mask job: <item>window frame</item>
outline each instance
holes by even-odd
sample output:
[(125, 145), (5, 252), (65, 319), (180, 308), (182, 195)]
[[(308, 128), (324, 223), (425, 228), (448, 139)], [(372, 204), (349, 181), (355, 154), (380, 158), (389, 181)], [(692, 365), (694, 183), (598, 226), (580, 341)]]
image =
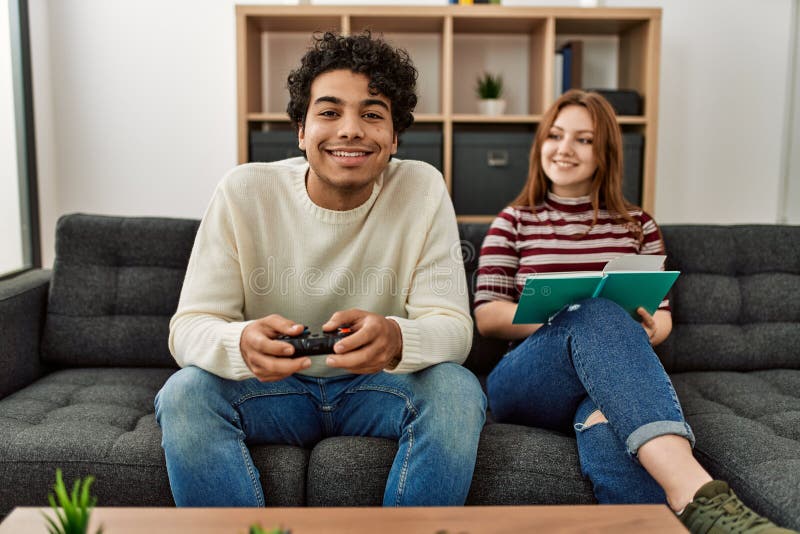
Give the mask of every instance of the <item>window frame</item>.
[(32, 82), (28, 0), (8, 0), (13, 91), (14, 95), (14, 109), (17, 151), (18, 188), (22, 235), (23, 267), (17, 270), (0, 274), (0, 281), (34, 269), (41, 268), (41, 252), (36, 151)]

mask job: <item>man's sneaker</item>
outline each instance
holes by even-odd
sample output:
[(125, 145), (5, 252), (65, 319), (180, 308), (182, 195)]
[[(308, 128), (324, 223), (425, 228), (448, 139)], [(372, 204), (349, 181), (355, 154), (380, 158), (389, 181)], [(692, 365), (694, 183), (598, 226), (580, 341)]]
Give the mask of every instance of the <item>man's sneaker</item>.
[(795, 531), (781, 528), (745, 506), (724, 481), (714, 480), (703, 485), (697, 492), (693, 500), (678, 517), (687, 529), (694, 534), (799, 534)]

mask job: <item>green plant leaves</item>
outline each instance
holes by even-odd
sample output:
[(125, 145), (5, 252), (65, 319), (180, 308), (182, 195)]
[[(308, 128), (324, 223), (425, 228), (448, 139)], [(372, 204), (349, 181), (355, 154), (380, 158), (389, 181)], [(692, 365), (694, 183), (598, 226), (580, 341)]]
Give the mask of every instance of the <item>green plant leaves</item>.
[(497, 99), (501, 97), (503, 92), (503, 82), (502, 75), (494, 75), (485, 72), (477, 78), (475, 89), (477, 96), (481, 99)]
[[(83, 479), (77, 478), (69, 495), (62, 477), (61, 469), (56, 469), (56, 482), (53, 488), (55, 495), (49, 493), (48, 501), (56, 516), (56, 520), (44, 515), (48, 525), (48, 533), (53, 534), (86, 534), (91, 513), (96, 503), (96, 498), (90, 496), (89, 491), (94, 479), (91, 475)], [(102, 534), (102, 527), (98, 529), (97, 534)]]

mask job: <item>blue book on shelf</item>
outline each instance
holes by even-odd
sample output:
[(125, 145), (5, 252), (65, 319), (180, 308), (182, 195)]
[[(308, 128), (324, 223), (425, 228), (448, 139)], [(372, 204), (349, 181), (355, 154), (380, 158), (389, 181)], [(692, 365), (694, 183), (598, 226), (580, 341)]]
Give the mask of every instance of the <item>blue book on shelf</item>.
[(566, 44), (560, 51), (563, 58), (562, 65), (562, 92), (565, 92), (572, 88), (571, 82), (572, 64), (572, 48), (570, 44)]
[(646, 255), (626, 255), (611, 261), (602, 272), (583, 272), (534, 275), (528, 277), (521, 295), (513, 321), (514, 324), (530, 324), (545, 323), (552, 316), (568, 305), (590, 298), (606, 298), (617, 303), (633, 317), (638, 319), (637, 308), (642, 307), (653, 315), (679, 275), (679, 271), (664, 271), (660, 269), (666, 256)]

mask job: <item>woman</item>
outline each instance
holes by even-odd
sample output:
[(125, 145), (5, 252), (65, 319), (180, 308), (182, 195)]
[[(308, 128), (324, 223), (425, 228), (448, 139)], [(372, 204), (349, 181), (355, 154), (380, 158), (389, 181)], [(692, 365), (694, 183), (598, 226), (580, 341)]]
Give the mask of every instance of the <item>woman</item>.
[(622, 141), (614, 113), (609, 104), (597, 93), (570, 90), (557, 100), (544, 116), (531, 149), (528, 181), (519, 196), (497, 216), (485, 238), (481, 252), (475, 299), (475, 318), (480, 334), (512, 341), (513, 348), (488, 376), (487, 386), (490, 404), (495, 420), (561, 430), (575, 429), (582, 471), (591, 481), (599, 503), (668, 503), (690, 530), (704, 533), (711, 521), (719, 528), (757, 527), (759, 532), (784, 532), (745, 507), (723, 481), (715, 481), (692, 456), (693, 435), (685, 420), (673, 386), (652, 348), (666, 339), (673, 327), (669, 305), (666, 299), (653, 315), (639, 307), (639, 323), (614, 303), (604, 299), (589, 299), (558, 312), (545, 324), (511, 324), (526, 276), (537, 273), (602, 270), (606, 262), (624, 254), (664, 254), (664, 247), (658, 227), (649, 215), (625, 201), (622, 195)]

